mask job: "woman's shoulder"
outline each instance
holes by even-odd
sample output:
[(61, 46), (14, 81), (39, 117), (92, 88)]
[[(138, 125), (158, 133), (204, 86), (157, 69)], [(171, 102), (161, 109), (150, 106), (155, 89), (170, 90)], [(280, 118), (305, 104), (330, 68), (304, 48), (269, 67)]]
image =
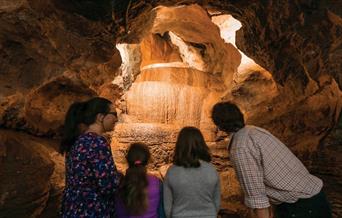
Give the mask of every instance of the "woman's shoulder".
[(84, 133), (79, 136), (75, 143), (75, 148), (78, 149), (82, 148), (90, 151), (95, 150), (107, 150), (109, 147), (109, 145), (105, 137), (102, 136), (92, 132), (86, 132), (88, 133)]
[(205, 171), (213, 172), (213, 173), (217, 174), (217, 170), (216, 168), (212, 163), (204, 161), (200, 161), (201, 165), (201, 168)]
[(176, 173), (185, 169), (184, 167), (175, 165), (176, 164), (173, 164), (171, 165), (167, 168), (166, 175)]
[(77, 141), (82, 142), (90, 142), (98, 144), (106, 144), (108, 143), (106, 138), (103, 136), (93, 132), (88, 132), (84, 133), (79, 136)]
[(166, 171), (164, 178), (164, 180), (167, 180), (176, 176), (177, 176), (177, 173), (178, 175), (182, 167), (180, 167), (176, 165), (173, 164), (169, 166)]
[(185, 174), (191, 174), (196, 171), (201, 171), (203, 170), (201, 166), (199, 167), (186, 167), (180, 166), (173, 164), (167, 170), (165, 177), (166, 179), (170, 179), (172, 178), (174, 179), (180, 177)]

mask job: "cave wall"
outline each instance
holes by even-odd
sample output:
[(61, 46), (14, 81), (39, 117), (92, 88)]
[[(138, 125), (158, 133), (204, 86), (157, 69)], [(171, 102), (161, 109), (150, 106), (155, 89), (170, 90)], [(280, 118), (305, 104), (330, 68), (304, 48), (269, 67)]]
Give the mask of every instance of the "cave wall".
[(40, 217), (43, 213), (48, 215), (44, 217), (57, 217), (62, 193), (64, 186), (64, 158), (55, 151), (58, 144), (56, 140), (38, 138), (31, 135), (10, 130), (6, 130), (0, 129), (0, 172), (1, 182), (0, 191), (1, 195), (0, 202), (0, 217), (6, 218), (9, 217)]
[[(48, 130), (44, 121), (55, 118), (57, 123), (50, 132), (54, 134), (60, 125), (64, 114), (71, 102), (85, 96), (100, 95), (115, 99), (120, 88), (110, 82), (120, 72), (118, 69), (121, 63), (120, 55), (113, 42), (115, 38), (115, 32), (111, 27), (111, 21), (101, 20), (92, 20), (77, 13), (70, 13), (79, 10), (77, 3), (71, 3), (62, 7), (59, 1), (17, 1), (3, 1), (0, 5), (0, 43), (1, 47), (0, 66), (1, 72), (0, 77), (1, 121), (0, 125), (5, 128), (20, 129), (40, 135), (44, 135)], [(40, 119), (36, 115), (43, 112), (53, 116)], [(54, 99), (58, 95), (65, 95), (54, 102), (45, 102), (50, 98)], [(51, 105), (51, 110), (45, 111), (44, 107), (50, 107), (46, 104)], [(42, 122), (41, 128), (33, 123)]]
[(69, 2), (68, 10), (60, 5), (61, 1), (29, 1), (21, 0), (9, 1), (5, 0), (0, 2), (0, 126), (0, 217), (58, 217), (61, 196), (64, 186), (64, 159), (58, 152), (58, 138), (67, 108), (73, 101), (85, 99), (95, 95), (100, 95), (115, 100), (120, 88), (110, 82), (120, 71), (121, 58), (113, 42), (115, 38), (115, 31), (111, 29), (111, 16), (109, 22), (104, 19), (90, 19), (80, 14), (75, 4)]
[[(341, 109), (341, 92), (335, 80), (328, 75), (321, 75), (315, 80), (309, 77), (305, 85), (301, 80), (290, 78), (282, 85), (275, 78), (273, 73), (267, 70), (256, 63), (246, 59), (243, 53), (239, 54), (237, 48), (226, 38), (224, 43), (216, 37), (220, 31), (215, 27), (203, 29), (196, 26), (197, 22), (204, 23), (209, 22), (209, 15), (204, 12), (202, 8), (195, 5), (189, 6), (179, 6), (174, 8), (158, 7), (152, 10), (149, 17), (144, 16), (139, 19), (149, 22), (144, 27), (136, 26), (128, 36), (132, 36), (134, 41), (143, 41), (137, 37), (144, 37), (151, 32), (159, 34), (161, 39), (167, 40), (169, 35), (174, 46), (179, 46), (180, 44), (172, 40), (173, 31), (182, 30), (177, 33), (185, 42), (186, 49), (179, 47), (179, 52), (183, 65), (187, 65), (191, 68), (206, 70), (211, 74), (221, 75), (221, 81), (225, 84), (225, 89), (220, 96), (222, 100), (231, 100), (238, 103), (246, 115), (247, 123), (261, 126), (269, 130), (285, 142), (305, 162), (311, 154), (317, 152), (319, 144), (336, 121)], [(237, 183), (230, 165), (225, 147), (228, 139), (219, 139), (215, 132), (211, 130), (214, 140), (206, 140), (210, 147), (214, 157), (214, 162), (220, 172), (222, 178), (230, 178), (229, 181), (222, 181), (223, 186), (236, 187), (235, 191), (224, 189), (222, 193), (223, 201), (223, 208), (230, 212), (244, 214), (241, 197)], [(165, 116), (159, 114), (161, 106), (148, 109), (151, 103), (139, 95), (149, 96), (148, 92), (144, 92), (143, 87), (136, 96), (134, 107), (139, 108), (139, 112), (158, 116), (147, 119), (162, 123)], [(169, 55), (166, 60), (176, 66), (175, 62), (180, 62), (180, 57), (165, 49), (167, 46), (156, 43), (153, 47), (148, 49), (151, 53), (147, 52), (141, 56), (153, 56), (163, 52)], [(126, 143), (132, 140), (146, 140), (143, 126), (134, 126), (133, 131), (129, 131), (131, 137)], [(220, 55), (219, 68), (213, 64), (203, 65), (208, 61), (218, 61), (211, 49), (218, 45), (224, 49)], [(163, 133), (158, 141), (158, 135), (147, 134), (148, 138), (153, 138), (154, 143), (166, 144), (170, 137), (163, 137), (170, 129), (156, 132)], [(150, 78), (142, 71), (131, 87), (135, 88), (140, 82), (139, 77)], [(163, 153), (156, 151), (157, 157), (165, 157)], [(169, 148), (163, 148), (167, 155), (171, 153)], [(212, 12), (212, 21), (219, 16)], [(198, 51), (196, 58), (193, 58), (193, 50)], [(228, 60), (235, 61), (225, 65), (221, 64)], [(190, 29), (186, 27), (190, 23), (195, 27)], [(149, 127), (149, 132), (156, 131), (153, 127)], [(158, 60), (157, 62), (150, 61), (151, 65), (162, 61)], [(230, 51), (230, 55), (225, 55), (224, 51)], [(162, 166), (159, 171), (163, 174), (164, 167)], [(158, 70), (159, 76), (163, 74), (162, 70)], [(164, 159), (161, 163), (165, 163), (170, 159)], [(138, 19), (135, 23), (144, 23)], [(152, 95), (151, 98), (158, 99), (158, 97)], [(163, 93), (164, 89), (160, 89), (159, 93)], [(215, 23), (220, 27), (219, 20)], [(160, 51), (156, 47), (164, 49)], [(144, 60), (141, 67), (144, 68)], [(192, 17), (197, 18), (192, 21)], [(208, 126), (212, 125), (209, 121)]]
[[(63, 158), (55, 152), (64, 113), (72, 101), (99, 95), (118, 101), (116, 106), (128, 123), (133, 121), (125, 97), (142, 83), (153, 80), (160, 80), (159, 69), (140, 69), (140, 63), (143, 67), (155, 64), (148, 59), (135, 60), (138, 67), (135, 73), (120, 66), (123, 61), (115, 42), (138, 45), (144, 38), (157, 33), (159, 38), (170, 31), (183, 40), (173, 39), (178, 51), (167, 47), (164, 40), (153, 42), (157, 52), (168, 55), (152, 59), (167, 62), (181, 62), (192, 69), (187, 71), (197, 75), (199, 71), (210, 73), (216, 84), (223, 84), (226, 88), (222, 99), (235, 101), (240, 104), (247, 117), (248, 123), (262, 126), (281, 138), (313, 172), (324, 179), (329, 197), (332, 202), (335, 217), (341, 216), (341, 195), (335, 192), (341, 187), (340, 172), (337, 168), (341, 156), (340, 147), (339, 126), (335, 129), (341, 106), (341, 60), (341, 1), (232, 1), (154, 1), (114, 1), (73, 1), (3, 0), (0, 4), (0, 99), (1, 156), (0, 175), (2, 183), (0, 195), (0, 217), (13, 216), (57, 217), (58, 204), (63, 184)], [(209, 143), (213, 156), (213, 162), (221, 173), (223, 188), (223, 205), (226, 214), (245, 216), (240, 189), (234, 178), (225, 148), (228, 138), (217, 136), (210, 129), (210, 123), (206, 117), (206, 124), (200, 125), (201, 129), (209, 125), (208, 135), (215, 139), (215, 143)], [(122, 133), (129, 133), (124, 142), (114, 138), (112, 143), (126, 144), (133, 140), (138, 140), (159, 143), (162, 136), (169, 144), (169, 148), (153, 149), (154, 154), (166, 157), (157, 165), (161, 175), (166, 169), (164, 161), (169, 163), (176, 134), (175, 127), (164, 125), (157, 134), (153, 126), (141, 128), (141, 124), (133, 127), (139, 134), (131, 131), (132, 127), (122, 125)], [(221, 39), (218, 27), (213, 26), (209, 18), (229, 13), (243, 24), (237, 33), (236, 42), (238, 49), (254, 60), (259, 67), (241, 69), (238, 60), (242, 56), (235, 47)], [(168, 70), (166, 81), (172, 84), (175, 73)], [(211, 102), (206, 102), (202, 113), (208, 115)], [(32, 184), (32, 175), (39, 175), (39, 185)], [(118, 162), (123, 151), (113, 147)], [(177, 6), (181, 14), (162, 6)], [(168, 23), (164, 19), (176, 14), (178, 18)], [(203, 6), (207, 12), (198, 6), (184, 7), (193, 3)], [(190, 52), (195, 59), (188, 60), (184, 57)], [(23, 204), (24, 199), (33, 199), (32, 204)], [(196, 14), (196, 20), (191, 22), (190, 12)], [(26, 195), (23, 191), (32, 187), (30, 194)], [(13, 183), (18, 176), (26, 179)], [(157, 16), (159, 10), (168, 16)], [(196, 27), (184, 29), (187, 24)], [(143, 131), (145, 138), (138, 137)], [(135, 52), (139, 52), (141, 48), (137, 47)], [(47, 139), (41, 142), (43, 136)]]
[[(333, 217), (340, 217), (342, 213), (341, 205), (341, 201), (342, 185), (341, 187), (342, 175), (341, 169), (342, 159), (341, 157), (342, 153), (342, 118), (341, 114), (335, 128), (331, 129), (328, 135), (323, 139), (319, 145), (319, 149), (308, 157), (302, 157), (302, 159), (307, 159), (306, 164), (312, 172), (322, 178), (325, 183), (325, 189), (329, 196), (330, 201), (333, 209)], [(299, 156), (302, 154), (298, 154)]]
[[(342, 81), (340, 72), (342, 68), (340, 60), (342, 55), (341, 46), (341, 24), (342, 26), (341, 11), (342, 3), (339, 1), (312, 1), (306, 0), (302, 1), (296, 0), (291, 2), (286, 0), (276, 1), (253, 1), (245, 0), (232, 2), (211, 0), (203, 1), (185, 0), (180, 2), (175, 0), (161, 0), (137, 1), (132, 3), (128, 9), (135, 9), (126, 11), (117, 5), (122, 5), (123, 0), (114, 3), (114, 13), (118, 15), (125, 14), (126, 19), (118, 20), (118, 24), (127, 26), (128, 33), (151, 19), (148, 15), (157, 5), (172, 6), (198, 4), (209, 10), (217, 11), (217, 14), (227, 13), (231, 15), (242, 23), (242, 27), (237, 36), (236, 42), (238, 46), (246, 55), (254, 60), (261, 66), (270, 71), (279, 84), (284, 84), (292, 79), (298, 82), (297, 87), (305, 88), (310, 78), (318, 81), (319, 76), (323, 74), (327, 74), (334, 78), (341, 88)], [(124, 41), (137, 41), (145, 29), (140, 29), (139, 34), (130, 35), (125, 32), (119, 32), (118, 37)]]
[[(214, 141), (212, 131), (216, 129), (209, 119), (210, 109), (215, 102), (219, 101), (220, 97), (225, 89), (225, 86), (221, 77), (216, 76), (208, 72), (201, 71), (186, 64), (182, 58), (176, 46), (172, 44), (170, 38), (166, 37), (162, 37), (158, 34), (151, 34), (142, 40), (139, 45), (140, 49), (141, 63), (138, 67), (139, 74), (130, 88), (122, 98), (123, 103), (121, 116), (123, 120), (117, 127), (113, 137), (116, 141), (112, 145), (114, 150), (126, 151), (128, 144), (137, 141), (141, 141), (150, 145), (153, 152), (153, 165), (158, 168), (170, 162), (175, 141), (176, 136), (180, 128), (187, 125), (194, 126), (202, 129), (207, 140)], [(120, 162), (124, 164), (123, 155), (119, 155), (115, 158)]]

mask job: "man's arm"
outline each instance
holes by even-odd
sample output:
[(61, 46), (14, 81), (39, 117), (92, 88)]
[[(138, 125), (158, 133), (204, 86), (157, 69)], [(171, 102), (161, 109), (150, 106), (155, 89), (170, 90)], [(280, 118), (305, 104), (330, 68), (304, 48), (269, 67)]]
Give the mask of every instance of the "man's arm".
[(237, 143), (232, 150), (231, 155), (231, 159), (233, 163), (238, 179), (242, 188), (244, 192), (245, 198), (245, 205), (252, 210), (255, 217), (262, 218), (269, 218), (269, 209), (270, 205), (268, 197), (267, 197), (264, 183), (263, 168), (261, 161), (261, 157), (260, 150), (256, 144), (255, 145), (253, 141), (249, 135), (244, 138), (240, 138), (238, 142), (233, 143)]
[(253, 218), (273, 218), (273, 215), (272, 208), (270, 207), (266, 208), (256, 209), (251, 209), (251, 213)]

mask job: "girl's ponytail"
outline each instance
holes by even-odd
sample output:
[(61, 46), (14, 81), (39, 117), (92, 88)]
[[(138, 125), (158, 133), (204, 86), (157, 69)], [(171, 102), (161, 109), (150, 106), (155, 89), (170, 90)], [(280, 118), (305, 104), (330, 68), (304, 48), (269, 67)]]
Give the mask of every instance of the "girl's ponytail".
[(150, 158), (150, 153), (147, 146), (141, 143), (133, 143), (130, 147), (127, 154), (126, 159), (128, 163), (129, 167), (126, 171), (126, 174), (121, 184), (120, 192), (120, 196), (127, 209), (131, 215), (140, 215), (146, 211), (148, 204), (146, 189), (148, 185), (148, 182), (146, 166)]

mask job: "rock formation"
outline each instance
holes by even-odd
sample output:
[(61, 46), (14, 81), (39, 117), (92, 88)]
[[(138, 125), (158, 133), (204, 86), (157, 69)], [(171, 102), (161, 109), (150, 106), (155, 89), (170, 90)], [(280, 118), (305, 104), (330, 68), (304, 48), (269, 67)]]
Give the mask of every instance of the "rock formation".
[(341, 125), (339, 120), (342, 102), (341, 49), (342, 7), (339, 1), (216, 1), (171, 0), (127, 1), (33, 0), (2, 0), (0, 4), (0, 178), (0, 217), (57, 217), (64, 176), (63, 157), (56, 152), (65, 112), (72, 102), (98, 95), (111, 99), (116, 105), (122, 121), (112, 135), (111, 143), (115, 159), (120, 170), (125, 168), (123, 156), (128, 144), (133, 141), (143, 141), (150, 146), (153, 156), (150, 170), (162, 177), (171, 161), (174, 144), (179, 129), (186, 125), (194, 125), (201, 129), (213, 155), (213, 162), (220, 173), (222, 185), (222, 216), (246, 217), (246, 209), (242, 203), (242, 195), (231, 166), (226, 148), (229, 138), (218, 134), (210, 119), (210, 107), (219, 100), (233, 100), (241, 106), (249, 124), (259, 125), (269, 130), (285, 142), (304, 162), (312, 172), (323, 178), (328, 195), (332, 203), (335, 218), (341, 216), (341, 195), (335, 191), (341, 189), (341, 173), (339, 169), (341, 154)]

